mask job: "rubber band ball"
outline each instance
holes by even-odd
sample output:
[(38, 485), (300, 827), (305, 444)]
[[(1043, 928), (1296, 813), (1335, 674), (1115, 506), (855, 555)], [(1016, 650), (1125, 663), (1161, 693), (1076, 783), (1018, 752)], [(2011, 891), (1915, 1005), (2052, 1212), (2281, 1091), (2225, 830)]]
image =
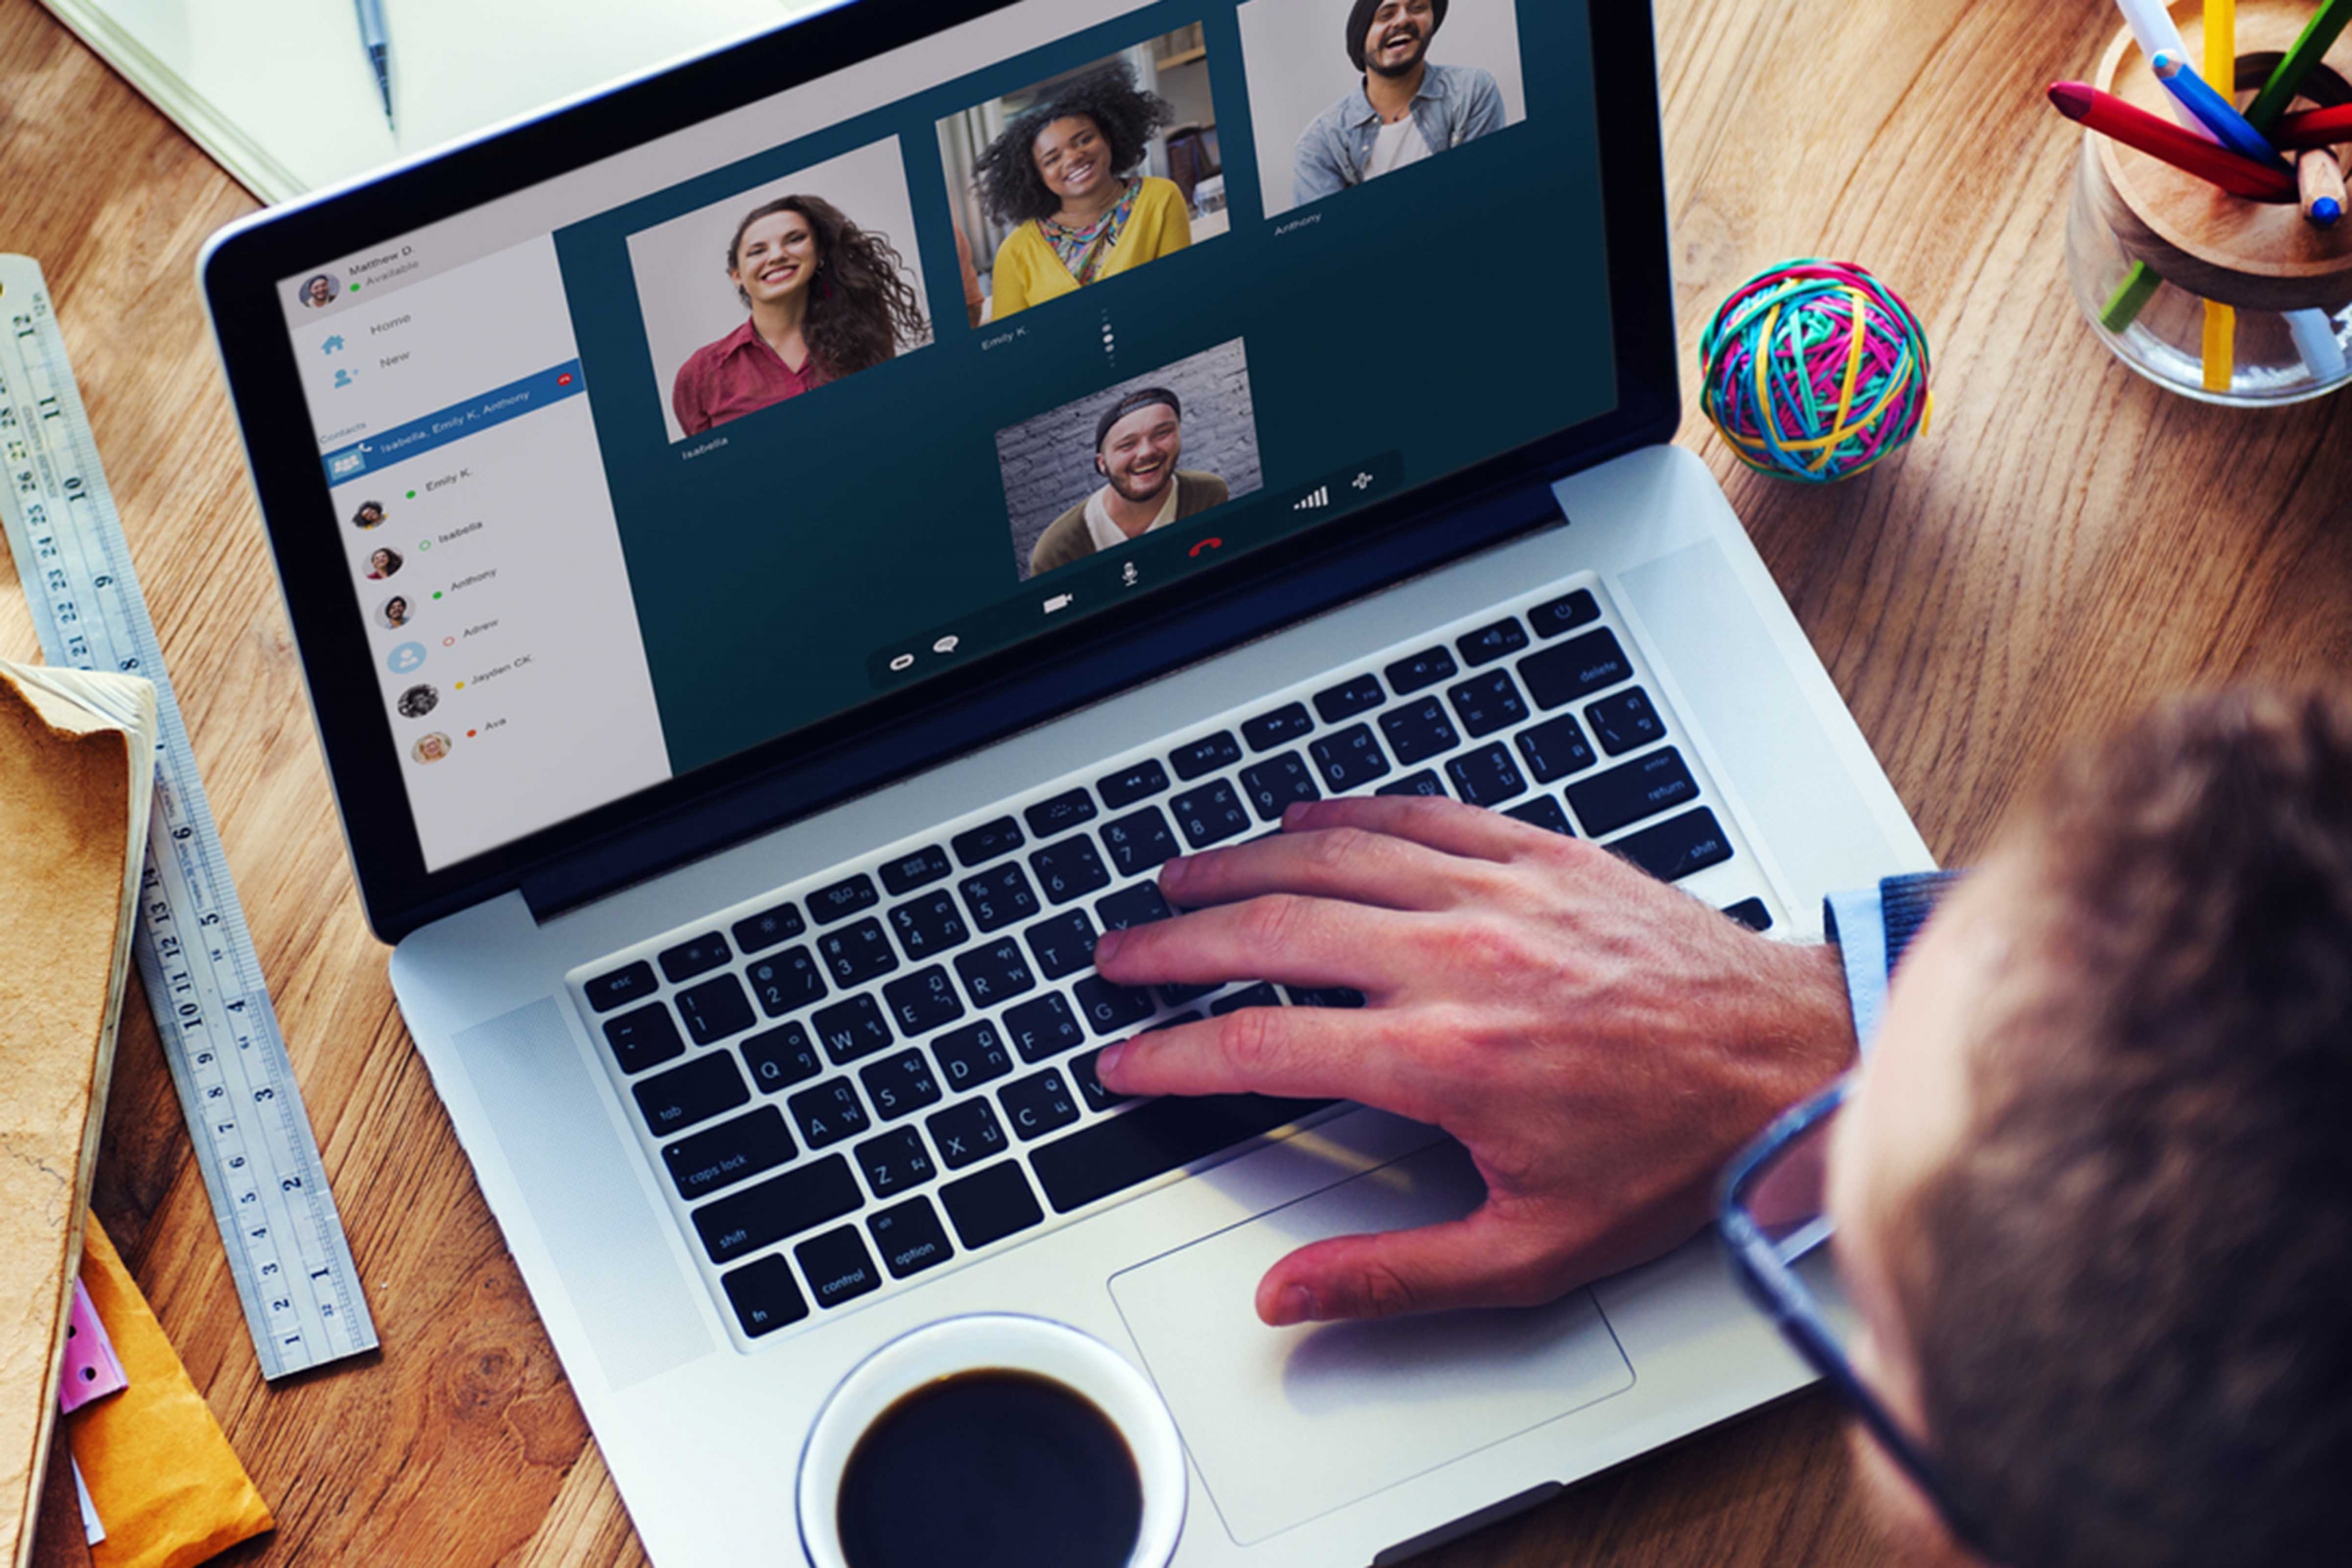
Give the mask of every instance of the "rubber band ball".
[(1928, 344), (1918, 321), (1903, 300), (1860, 265), (1807, 258), (1770, 268), (1742, 285), (1720, 308), (1702, 336), (1702, 407), (1737, 457), (1758, 470), (1813, 484), (1839, 481), (1869, 468), (1926, 430), (1931, 412)]

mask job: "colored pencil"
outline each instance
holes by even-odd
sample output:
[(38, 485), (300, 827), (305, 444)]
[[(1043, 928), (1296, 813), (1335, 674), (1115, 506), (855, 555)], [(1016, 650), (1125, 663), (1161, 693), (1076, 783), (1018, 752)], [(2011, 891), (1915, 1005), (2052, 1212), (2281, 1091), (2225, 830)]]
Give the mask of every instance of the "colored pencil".
[(2211, 130), (2221, 145), (2240, 155), (2258, 163), (2276, 163), (2278, 155), (2275, 148), (2245, 120), (2233, 105), (2201, 76), (2187, 68), (2186, 58), (2163, 51), (2151, 59), (2151, 68), (2166, 91)]
[[(2235, 0), (2203, 0), (2202, 75), (2192, 78), (2188, 102), (2204, 102), (2204, 109), (2190, 108), (2227, 145), (2233, 135), (2222, 128), (2235, 117), (2234, 103), (2236, 60)], [(2234, 381), (2234, 308), (2209, 298), (2203, 302), (2202, 382), (2208, 390), (2228, 392)], [(2231, 111), (2226, 117), (2214, 114), (2214, 100)], [(2250, 152), (2242, 143), (2237, 151)]]
[(2246, 118), (2258, 130), (2266, 132), (2283, 117), (2305, 80), (2352, 19), (2352, 0), (2327, 0), (2278, 63), (2246, 112)]
[(2267, 138), (2282, 151), (2299, 151), (2315, 147), (2330, 147), (2352, 141), (2352, 103), (2306, 111), (2284, 117)]
[(2303, 214), (2312, 224), (2331, 228), (2343, 215), (2347, 193), (2342, 167), (2335, 152), (2324, 149), (2304, 151), (2298, 159), (2299, 186)]
[(2049, 98), (2061, 113), (2090, 129), (2248, 199), (2286, 202), (2297, 198), (2296, 183), (2281, 164), (2257, 163), (2228, 152), (2113, 96), (2080, 82), (2064, 82), (2050, 86)]
[[(2151, 59), (2159, 52), (2169, 52), (2186, 57), (2187, 48), (2164, 0), (2117, 0), (2118, 6), (2136, 40), (2143, 57)], [(2172, 110), (2182, 125), (2204, 140), (2213, 140), (2211, 132), (2178, 101), (2172, 101)]]

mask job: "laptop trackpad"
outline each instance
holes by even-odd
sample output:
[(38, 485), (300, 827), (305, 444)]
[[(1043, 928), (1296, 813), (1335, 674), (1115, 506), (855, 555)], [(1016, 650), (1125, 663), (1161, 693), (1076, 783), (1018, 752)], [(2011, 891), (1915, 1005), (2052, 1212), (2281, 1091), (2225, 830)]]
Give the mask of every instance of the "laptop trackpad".
[(1465, 1215), (1483, 1200), (1483, 1186), (1460, 1145), (1447, 1141), (1119, 1273), (1109, 1283), (1118, 1307), (1171, 1409), (1210, 1495), (1235, 1540), (1246, 1546), (1630, 1388), (1634, 1373), (1588, 1291), (1539, 1309), (1447, 1314), (1369, 1323), (1267, 1329), (1253, 1314), (1254, 1289), (1267, 1268), (1298, 1245), (1336, 1235), (1401, 1228)]

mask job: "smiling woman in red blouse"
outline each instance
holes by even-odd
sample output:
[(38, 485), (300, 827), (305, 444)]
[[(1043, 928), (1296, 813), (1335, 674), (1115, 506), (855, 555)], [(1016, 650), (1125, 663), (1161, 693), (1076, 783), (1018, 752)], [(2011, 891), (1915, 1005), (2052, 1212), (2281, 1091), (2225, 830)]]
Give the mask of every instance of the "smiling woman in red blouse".
[(672, 409), (688, 436), (873, 367), (928, 340), (931, 333), (899, 253), (881, 233), (862, 230), (831, 204), (814, 196), (790, 195), (757, 207), (741, 220), (726, 254), (728, 275), (750, 315), (742, 327), (691, 354), (673, 378)]

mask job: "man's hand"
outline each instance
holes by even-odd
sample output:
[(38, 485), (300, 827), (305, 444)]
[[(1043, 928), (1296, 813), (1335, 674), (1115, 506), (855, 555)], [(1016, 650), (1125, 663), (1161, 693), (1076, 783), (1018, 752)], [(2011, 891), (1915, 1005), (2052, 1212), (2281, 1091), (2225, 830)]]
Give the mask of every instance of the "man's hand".
[(1349, 1099), (1442, 1127), (1466, 1145), (1488, 1188), (1485, 1204), (1462, 1221), (1408, 1231), (1329, 1239), (1291, 1253), (1261, 1281), (1256, 1310), (1271, 1325), (1467, 1306), (1532, 1304), (1669, 1250), (1704, 1224), (1719, 1168), (1776, 1113), (1838, 1074), (1853, 1055), (1852, 1022), (1836, 953), (1765, 940), (1597, 846), (1444, 799), (1376, 796), (1293, 807), (1280, 836), (1167, 863), (1160, 886), (1182, 918), (1104, 935), (1095, 952), (1099, 972), (1123, 986), (1262, 978), (1306, 987), (1353, 987), (1368, 997), (1366, 1009), (1256, 1008), (1135, 1039), (1103, 1052), (1097, 1069), (1105, 1087), (1130, 1095), (1256, 1093)]

